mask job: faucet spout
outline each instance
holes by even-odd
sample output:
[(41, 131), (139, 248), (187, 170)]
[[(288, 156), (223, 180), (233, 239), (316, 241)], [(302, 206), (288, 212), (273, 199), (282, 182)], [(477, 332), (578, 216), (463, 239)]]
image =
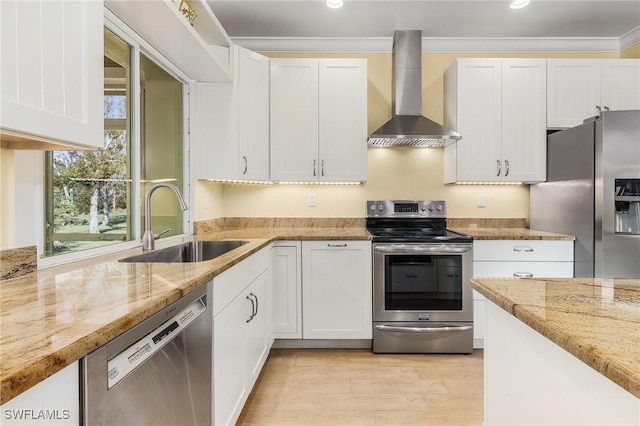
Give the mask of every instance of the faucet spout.
[(145, 229), (142, 241), (142, 251), (149, 251), (155, 249), (155, 241), (160, 235), (154, 235), (151, 229), (151, 196), (156, 189), (163, 187), (171, 189), (173, 191), (177, 198), (183, 212), (188, 209), (188, 207), (183, 197), (177, 188), (173, 185), (165, 183), (158, 183), (151, 186), (147, 191), (145, 197)]

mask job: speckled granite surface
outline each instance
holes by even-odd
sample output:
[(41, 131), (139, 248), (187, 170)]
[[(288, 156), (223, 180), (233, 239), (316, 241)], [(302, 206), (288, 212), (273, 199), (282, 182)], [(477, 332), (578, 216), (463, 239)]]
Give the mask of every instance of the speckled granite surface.
[(211, 261), (179, 264), (157, 263), (120, 263), (118, 259), (141, 253), (139, 248), (36, 271), (20, 277), (3, 281), (0, 287), (0, 403), (4, 403), (51, 375), (84, 356), (148, 317), (275, 240), (370, 240), (372, 236), (363, 228), (324, 228), (312, 229), (274, 228), (242, 229), (227, 230), (196, 236), (200, 240), (243, 239), (249, 243)]
[(37, 270), (37, 246), (29, 246), (20, 248), (0, 250), (0, 280), (15, 278)]
[(455, 231), (470, 235), (476, 240), (575, 240), (575, 237), (571, 235), (560, 234), (542, 231), (538, 231), (525, 228), (464, 228), (450, 227)]
[(640, 399), (640, 279), (589, 279), (583, 278), (561, 279), (472, 278), (472, 287), (499, 306), (632, 394)]
[(200, 223), (199, 233), (194, 238), (205, 240), (242, 239), (250, 243), (208, 262), (181, 264), (119, 263), (117, 259), (140, 253), (140, 249), (136, 249), (32, 272), (20, 277), (1, 281), (0, 290), (0, 404), (5, 402), (82, 357), (240, 261), (275, 240), (371, 240), (371, 235), (364, 229), (362, 219), (306, 220), (302, 222), (285, 220), (225, 220)]

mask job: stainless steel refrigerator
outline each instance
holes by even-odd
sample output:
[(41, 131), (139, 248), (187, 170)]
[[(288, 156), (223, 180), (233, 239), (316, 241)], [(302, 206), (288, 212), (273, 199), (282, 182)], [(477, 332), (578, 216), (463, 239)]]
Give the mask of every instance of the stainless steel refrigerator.
[(530, 227), (534, 229), (576, 235), (574, 277), (640, 278), (640, 110), (602, 112), (602, 117), (586, 120), (584, 124), (549, 135), (547, 143), (547, 182), (530, 185)]

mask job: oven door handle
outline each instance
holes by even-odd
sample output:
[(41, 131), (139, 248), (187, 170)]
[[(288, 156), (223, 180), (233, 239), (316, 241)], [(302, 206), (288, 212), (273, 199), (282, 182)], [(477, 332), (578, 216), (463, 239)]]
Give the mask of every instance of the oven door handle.
[(467, 331), (472, 329), (472, 325), (458, 326), (453, 325), (439, 326), (418, 327), (398, 326), (383, 324), (379, 324), (374, 326), (376, 329), (384, 331), (399, 332), (422, 333), (429, 333), (452, 332), (458, 332)]
[(419, 253), (440, 254), (465, 253), (472, 250), (472, 245), (442, 245), (442, 244), (426, 245), (390, 244), (392, 245), (378, 245), (374, 247), (374, 252), (383, 253), (393, 253), (410, 254)]

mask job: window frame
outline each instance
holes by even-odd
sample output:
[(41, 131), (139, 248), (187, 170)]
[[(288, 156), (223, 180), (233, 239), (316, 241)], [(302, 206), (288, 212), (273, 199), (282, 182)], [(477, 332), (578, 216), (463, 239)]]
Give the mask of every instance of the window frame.
[[(133, 240), (71, 253), (42, 257), (44, 247), (45, 207), (48, 198), (45, 186), (46, 179), (43, 171), (42, 186), (42, 202), (40, 218), (41, 230), (39, 234), (38, 249), (39, 254), (38, 267), (47, 267), (135, 248), (141, 246), (142, 230), (141, 218), (142, 206), (134, 200), (142, 200), (141, 187), (141, 152), (140, 148), (141, 132), (140, 99), (140, 55), (144, 54), (156, 64), (182, 84), (182, 111), (184, 124), (182, 130), (183, 148), (183, 185), (179, 189), (190, 208), (181, 215), (183, 233), (157, 240), (156, 247), (160, 248), (182, 242), (193, 233), (193, 220), (195, 211), (193, 199), (194, 195), (190, 166), (191, 144), (189, 127), (191, 106), (194, 81), (181, 71), (157, 50), (143, 39), (114, 14), (104, 7), (104, 26), (131, 46), (131, 72), (133, 76), (131, 84), (131, 94), (133, 101), (131, 107), (131, 140), (135, 142), (131, 147), (131, 160), (133, 164), (131, 168), (131, 197), (134, 201), (130, 207)], [(43, 157), (43, 170), (47, 166)]]

